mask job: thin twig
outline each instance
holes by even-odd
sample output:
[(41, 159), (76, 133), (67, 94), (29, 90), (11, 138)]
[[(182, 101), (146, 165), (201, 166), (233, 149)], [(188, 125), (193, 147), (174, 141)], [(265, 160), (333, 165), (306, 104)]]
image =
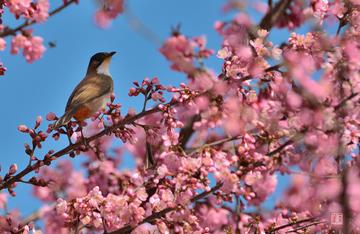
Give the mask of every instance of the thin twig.
[(340, 196), (340, 204), (342, 205), (343, 221), (344, 219), (343, 228), (343, 233), (350, 233), (350, 225), (351, 215), (351, 211), (349, 203), (349, 199), (347, 194), (348, 192), (348, 182), (347, 177), (348, 171), (346, 167), (347, 166), (345, 166), (342, 172), (341, 182), (342, 184), (342, 190)]
[[(38, 220), (41, 218), (41, 213), (42, 215), (41, 209), (38, 210), (32, 213), (26, 217), (22, 220), (20, 225), (19, 226), (18, 234), (22, 234), (24, 230), (24, 227), (29, 224)], [(53, 208), (54, 206), (54, 204), (53, 204), (48, 208)]]
[[(273, 66), (272, 66), (265, 69), (264, 71), (267, 72), (274, 71), (278, 71), (280, 67), (281, 68), (284, 65), (282, 64), (278, 64)], [(253, 78), (253, 76), (249, 75), (242, 77), (238, 80), (236, 81), (243, 82), (249, 80)]]
[(276, 154), (280, 152), (286, 147), (296, 142), (303, 137), (304, 133), (308, 130), (306, 129), (304, 129), (297, 133), (293, 136), (278, 147), (275, 149), (271, 151), (266, 154), (267, 156), (271, 156)]
[(312, 217), (310, 218), (304, 219), (293, 222), (288, 223), (280, 226), (278, 226), (272, 229), (272, 230), (266, 233), (270, 234), (275, 233), (275, 232), (285, 228), (289, 227), (303, 223), (307, 222), (311, 222), (317, 220), (317, 218), (316, 217)]
[(208, 143), (201, 146), (192, 150), (188, 155), (189, 156), (191, 156), (197, 152), (198, 152), (205, 148), (219, 145), (224, 144), (224, 143), (240, 139), (242, 137), (240, 136), (233, 136), (235, 137), (230, 137), (223, 139)]
[(282, 0), (277, 2), (275, 6), (271, 7), (267, 13), (262, 19), (257, 27), (253, 28), (249, 33), (249, 35), (251, 39), (255, 39), (256, 37), (256, 33), (257, 29), (264, 29), (268, 31), (270, 31), (279, 19), (284, 13), (285, 11), (289, 6), (292, 0)]
[(276, 154), (280, 152), (286, 147), (289, 145), (293, 144), (294, 142), (293, 138), (291, 138), (289, 139), (281, 145), (275, 149), (271, 151), (266, 154), (267, 156), (271, 156)]
[(313, 222), (308, 224), (307, 225), (298, 227), (294, 229), (290, 230), (285, 233), (288, 233), (294, 232), (298, 233), (298, 231), (309, 227), (318, 225), (319, 224), (326, 223), (326, 221), (315, 221), (317, 222)]
[(342, 28), (348, 24), (348, 20), (349, 10), (345, 12), (343, 16), (343, 17), (340, 18), (338, 17), (339, 22), (338, 27), (336, 33), (337, 37), (339, 35)]
[(146, 93), (144, 96), (144, 100), (143, 105), (142, 112), (146, 111), (146, 106), (149, 99), (150, 101), (150, 96), (147, 96), (150, 94)]
[(153, 167), (155, 164), (155, 162), (153, 154), (152, 147), (148, 140), (148, 134), (146, 130), (145, 129), (146, 139), (146, 160), (145, 165), (146, 169)]
[[(262, 19), (259, 24), (257, 28), (261, 28), (266, 29), (269, 31), (274, 25), (280, 16), (286, 9), (290, 4), (292, 0), (283, 0), (278, 2), (275, 7), (272, 7), (272, 0), (269, 0), (269, 3), (270, 7), (269, 11)], [(184, 149), (186, 144), (191, 137), (194, 132), (192, 128), (194, 122), (199, 121), (195, 119), (195, 120), (190, 123), (190, 124), (185, 126), (180, 132), (180, 140), (181, 142), (180, 146)], [(278, 69), (284, 65), (282, 64), (278, 64), (276, 65), (265, 69), (265, 72), (271, 72), (269, 71), (280, 70)], [(148, 38), (152, 41), (158, 42), (158, 37), (154, 36), (154, 35), (151, 30)], [(248, 75), (250, 76), (246, 76), (239, 79), (239, 82), (243, 82), (252, 78), (252, 76)], [(146, 27), (142, 27), (142, 32), (146, 32), (148, 31)], [(255, 38), (254, 33), (249, 32), (250, 36), (250, 37)], [(273, 19), (267, 23), (266, 22), (269, 18)], [(129, 10), (125, 11), (131, 16)], [(135, 17), (135, 22), (140, 22), (136, 19)], [(140, 24), (140, 26), (144, 26), (142, 25)], [(266, 23), (266, 27), (264, 26)], [(161, 45), (161, 40), (160, 43)]]
[(125, 7), (124, 15), (128, 22), (130, 27), (136, 32), (137, 32), (157, 47), (161, 46), (162, 42), (162, 39), (149, 28), (132, 12), (128, 6)]
[(182, 149), (184, 149), (186, 146), (191, 137), (194, 132), (194, 131), (193, 127), (195, 122), (199, 121), (201, 119), (201, 115), (199, 114), (195, 114), (190, 120), (180, 131), (179, 138), (179, 144)]
[(22, 226), (24, 226), (41, 218), (41, 212), (42, 211), (38, 210), (34, 212), (22, 220)]
[[(152, 109), (145, 111), (133, 116), (129, 116), (124, 118), (123, 120), (118, 123), (113, 125), (90, 137), (85, 138), (78, 142), (68, 146), (56, 152), (50, 156), (46, 161), (50, 163), (55, 160), (76, 150), (82, 145), (83, 145), (85, 141), (89, 144), (91, 142), (105, 135), (106, 135), (119, 128), (132, 123), (137, 120), (143, 117), (161, 111), (157, 106)], [(17, 174), (12, 176), (7, 179), (3, 180), (0, 184), (0, 191), (6, 188), (9, 188), (13, 183), (18, 182), (25, 176), (30, 173), (44, 166), (43, 161), (37, 161), (34, 165), (28, 166)], [(173, 106), (179, 103), (174, 101), (167, 104)]]
[(277, 3), (265, 16), (264, 16), (259, 25), (259, 28), (264, 29), (268, 31), (272, 28), (279, 19), (284, 13), (285, 11), (289, 6), (291, 2), (291, 0), (282, 0), (278, 2)]
[(218, 184), (208, 191), (206, 191), (198, 195), (197, 195), (190, 200), (191, 202), (195, 202), (202, 199), (216, 191), (222, 187), (223, 183), (218, 183)]
[(352, 93), (352, 94), (343, 100), (337, 105), (334, 107), (335, 112), (336, 111), (345, 105), (347, 101), (348, 101), (356, 97), (359, 93)]
[[(6, 37), (11, 35), (15, 35), (16, 33), (17, 32), (22, 30), (29, 26), (34, 25), (32, 24), (38, 23), (34, 20), (31, 21), (27, 20), (26, 21), (17, 27), (13, 29), (9, 28), (6, 28), (1, 34), (0, 32), (0, 37)], [(78, 1), (76, 0), (71, 0), (67, 2), (59, 7), (55, 9), (49, 13), (49, 17), (54, 15), (61, 11), (73, 3), (75, 3)]]

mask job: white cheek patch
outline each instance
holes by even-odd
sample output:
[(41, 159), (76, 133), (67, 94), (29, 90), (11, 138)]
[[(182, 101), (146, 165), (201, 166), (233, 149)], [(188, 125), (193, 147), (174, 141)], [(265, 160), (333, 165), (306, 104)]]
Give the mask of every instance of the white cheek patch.
[(102, 63), (97, 69), (97, 73), (100, 74), (106, 75), (110, 76), (109, 67), (111, 58), (107, 58), (109, 59), (105, 59)]

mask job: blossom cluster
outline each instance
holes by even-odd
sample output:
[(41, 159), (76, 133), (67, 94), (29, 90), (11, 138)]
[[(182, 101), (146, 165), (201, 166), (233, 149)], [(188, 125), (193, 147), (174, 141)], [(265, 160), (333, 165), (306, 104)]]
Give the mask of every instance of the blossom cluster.
[[(51, 15), (55, 14), (71, 4), (74, 3), (78, 4), (80, 0), (62, 0), (63, 3), (52, 11), (50, 11), (50, 0), (5, 0), (0, 2), (0, 51), (4, 51), (6, 49), (7, 45), (6, 37), (13, 37), (9, 41), (11, 54), (18, 54), (22, 49), (22, 53), (27, 62), (31, 63), (41, 58), (46, 50), (42, 37), (34, 35), (33, 31), (30, 27), (31, 25), (39, 23), (44, 23)], [(105, 27), (120, 14), (124, 11), (124, 0), (99, 0), (99, 8), (95, 14), (95, 22), (101, 27)], [(17, 19), (24, 21), (17, 27), (11, 28), (2, 22), (2, 17), (5, 11), (5, 9)], [(0, 71), (0, 75), (4, 75), (6, 69), (1, 62)]]
[(191, 38), (186, 37), (177, 31), (173, 31), (171, 37), (167, 39), (163, 45), (160, 49), (160, 51), (166, 58), (168, 60), (172, 62), (171, 68), (176, 71), (183, 72), (190, 75), (193, 75), (197, 69), (194, 63), (196, 62), (201, 62), (202, 59), (207, 58), (213, 53), (212, 50), (205, 48), (206, 44), (206, 37), (202, 36)]
[[(16, 31), (1, 23), (0, 28), (0, 50), (5, 51), (6, 45), (5, 37), (9, 35), (14, 36), (11, 40), (11, 54), (18, 54), (20, 49), (23, 49), (23, 54), (27, 62), (32, 62), (41, 58), (45, 50), (43, 43), (43, 39), (37, 36), (33, 36), (32, 30), (28, 29), (26, 30), (21, 28), (21, 32), (19, 33)], [(1, 3), (1, 8), (7, 7), (10, 13), (14, 15), (18, 19), (23, 19), (28, 22), (41, 23), (45, 22), (49, 16), (49, 12), (50, 4), (48, 0), (38, 0), (40, 1), (24, 0), (20, 1), (16, 0), (6, 0)]]
[[(358, 233), (360, 225), (360, 158), (359, 153), (360, 123), (360, 32), (360, 5), (358, 1), (293, 1), (281, 0), (267, 7), (259, 29), (241, 9), (230, 21), (215, 22), (214, 27), (223, 40), (216, 56), (222, 63), (221, 67), (211, 69), (205, 66), (204, 61), (214, 53), (207, 47), (205, 37), (188, 37), (177, 30), (161, 45), (160, 52), (169, 62), (172, 69), (184, 73), (187, 81), (177, 86), (162, 85), (157, 77), (133, 83), (134, 87), (128, 91), (131, 98), (143, 98), (144, 103), (139, 112), (132, 110), (123, 114), (120, 104), (115, 104), (115, 97), (87, 123), (71, 121), (65, 126), (55, 130), (50, 126), (58, 117), (50, 112), (46, 118), (50, 123), (46, 131), (40, 130), (42, 119), (38, 117), (33, 128), (20, 125), (18, 130), (29, 135), (32, 145), (25, 145), (25, 151), (29, 158), (29, 165), (22, 171), (14, 163), (0, 181), (0, 189), (8, 189), (11, 195), (15, 195), (15, 187), (22, 182), (33, 184), (33, 193), (44, 205), (40, 210), (38, 218), (25, 222), (19, 214), (11, 211), (0, 217), (0, 231), (7, 232), (38, 230), (37, 219), (42, 219), (45, 233), (103, 232), (134, 233), (286, 233), (294, 232), (329, 233), (340, 231)], [(270, 41), (269, 36), (273, 27), (286, 27), (291, 30), (311, 20), (319, 27), (332, 23), (336, 18), (339, 28), (335, 34), (324, 30), (310, 30), (305, 34), (290, 32), (280, 46)], [(36, 157), (34, 151), (40, 149), (44, 141), (51, 140), (49, 134), (56, 140), (61, 137), (68, 138), (70, 144), (57, 152), (53, 150)], [(268, 210), (263, 208), (281, 183), (283, 174), (291, 177), (290, 184)], [(128, 153), (135, 159), (135, 169), (119, 169)], [(58, 159), (66, 155), (83, 158), (80, 170), (75, 169), (70, 160)], [(332, 214), (342, 214), (343, 223), (333, 222)], [(0, 207), (6, 207), (6, 196), (1, 194)], [(39, 173), (27, 181), (24, 176), (33, 171)], [(236, 8), (236, 1), (230, 1), (225, 9)], [(109, 12), (121, 9), (114, 6)], [(56, 159), (58, 164), (50, 167)]]
[(109, 26), (110, 25), (111, 21), (118, 17), (118, 15), (122, 13), (124, 10), (124, 0), (98, 0), (100, 7), (95, 14), (95, 21), (100, 27), (105, 28)]

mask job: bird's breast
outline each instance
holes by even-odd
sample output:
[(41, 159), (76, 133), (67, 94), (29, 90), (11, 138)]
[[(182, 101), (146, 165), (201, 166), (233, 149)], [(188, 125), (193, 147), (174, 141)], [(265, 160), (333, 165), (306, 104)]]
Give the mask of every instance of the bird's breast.
[(93, 116), (94, 114), (102, 108), (106, 106), (106, 104), (110, 99), (110, 95), (112, 94), (106, 94), (87, 103), (78, 107), (74, 115), (74, 118), (80, 121), (82, 121)]
[(111, 96), (110, 92), (109, 94), (104, 95), (88, 103), (88, 105), (93, 113), (93, 114), (102, 108), (105, 107), (107, 102), (110, 101), (110, 94)]

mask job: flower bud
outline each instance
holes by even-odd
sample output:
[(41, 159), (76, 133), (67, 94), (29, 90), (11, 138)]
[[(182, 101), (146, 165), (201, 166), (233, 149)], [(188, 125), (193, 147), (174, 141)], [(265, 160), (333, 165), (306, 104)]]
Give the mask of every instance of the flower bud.
[(25, 133), (27, 133), (29, 130), (27, 126), (25, 125), (19, 125), (18, 128), (19, 131)]
[(36, 130), (40, 125), (42, 121), (42, 116), (38, 116), (36, 120), (35, 127)]
[(111, 102), (113, 102), (115, 99), (115, 94), (113, 92), (110, 97)]
[(50, 112), (46, 115), (46, 120), (48, 121), (52, 121), (57, 119), (57, 118), (55, 114), (56, 113)]
[(15, 174), (18, 168), (17, 169), (17, 164), (12, 164), (9, 169), (9, 174), (11, 175)]

